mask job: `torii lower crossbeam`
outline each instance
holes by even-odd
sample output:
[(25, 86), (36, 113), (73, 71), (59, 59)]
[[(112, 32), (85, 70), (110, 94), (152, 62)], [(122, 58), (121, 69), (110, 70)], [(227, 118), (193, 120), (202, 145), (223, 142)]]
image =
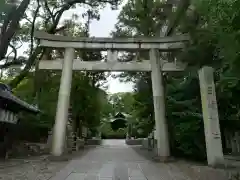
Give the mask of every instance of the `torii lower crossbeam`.
[[(91, 61), (81, 61), (77, 59), (73, 60), (73, 65), (72, 69), (74, 70), (87, 71), (133, 71), (150, 72), (151, 70), (151, 65), (150, 60), (139, 61), (123, 62), (119, 62), (115, 61), (111, 62)], [(60, 60), (43, 60), (39, 62), (39, 69), (60, 70), (62, 70), (63, 66), (63, 59), (58, 59)], [(163, 62), (162, 65), (162, 71), (167, 72), (182, 71), (185, 69), (186, 65), (187, 64), (181, 63), (167, 62)]]

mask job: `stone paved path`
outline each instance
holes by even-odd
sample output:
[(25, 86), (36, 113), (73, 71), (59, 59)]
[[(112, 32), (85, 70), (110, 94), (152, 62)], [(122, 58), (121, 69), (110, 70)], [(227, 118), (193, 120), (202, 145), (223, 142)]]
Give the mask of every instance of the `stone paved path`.
[(170, 163), (159, 163), (153, 162), (148, 152), (136, 146), (126, 146), (124, 140), (108, 140), (103, 142), (103, 145), (95, 148), (85, 148), (85, 150), (74, 155), (74, 160), (59, 162), (52, 162), (47, 160), (43, 160), (44, 158), (39, 157), (22, 160), (13, 160), (5, 162), (0, 162), (0, 180), (120, 180), (195, 180), (228, 180), (227, 170), (214, 169), (204, 166), (188, 163), (181, 161), (177, 161)]
[(89, 150), (83, 157), (72, 160), (67, 166), (57, 173), (55, 177), (54, 177), (49, 180), (216, 180), (228, 180), (226, 171), (222, 170), (218, 170), (203, 166), (197, 165), (191, 165), (188, 163), (179, 161), (171, 163), (160, 163), (152, 162), (148, 157), (144, 156), (141, 149), (136, 147), (131, 147), (127, 146), (123, 140), (108, 140), (103, 142), (103, 145)]

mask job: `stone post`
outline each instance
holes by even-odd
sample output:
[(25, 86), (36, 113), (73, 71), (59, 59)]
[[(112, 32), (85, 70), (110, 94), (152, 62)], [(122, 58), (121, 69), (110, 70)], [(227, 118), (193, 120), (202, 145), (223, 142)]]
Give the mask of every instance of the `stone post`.
[(53, 134), (52, 130), (48, 132), (48, 137), (47, 139), (46, 150), (49, 154), (50, 153), (53, 141), (52, 140), (52, 134)]
[(131, 134), (130, 130), (131, 128), (131, 124), (128, 123), (127, 129), (126, 138), (127, 140), (131, 138)]
[(151, 69), (152, 69), (151, 75), (152, 81), (153, 101), (154, 105), (155, 123), (156, 129), (157, 145), (156, 149), (157, 155), (160, 159), (164, 161), (167, 160), (170, 155), (169, 141), (167, 124), (165, 114), (165, 99), (164, 94), (163, 79), (161, 69), (161, 64), (158, 53), (159, 53), (157, 49), (151, 49), (150, 52)]
[(215, 87), (213, 73), (214, 72), (213, 68), (209, 67), (203, 67), (203, 68), (199, 70), (199, 74), (200, 88), (201, 94), (202, 108), (204, 125), (207, 156), (208, 164), (211, 166), (215, 166), (220, 165), (224, 163), (224, 160), (222, 146), (221, 134), (220, 129), (218, 113), (216, 97), (215, 92)]
[(100, 130), (100, 127), (97, 128), (96, 138), (101, 140), (102, 139), (101, 136), (102, 134)]
[(55, 156), (60, 156), (62, 155), (64, 151), (64, 147), (66, 136), (66, 129), (68, 118), (68, 112), (70, 97), (71, 88), (72, 74), (72, 70), (74, 54), (74, 49), (72, 48), (66, 48), (65, 51), (64, 59), (63, 64), (62, 73), (59, 92), (58, 99), (56, 114), (55, 125), (54, 124), (53, 138), (52, 155)]

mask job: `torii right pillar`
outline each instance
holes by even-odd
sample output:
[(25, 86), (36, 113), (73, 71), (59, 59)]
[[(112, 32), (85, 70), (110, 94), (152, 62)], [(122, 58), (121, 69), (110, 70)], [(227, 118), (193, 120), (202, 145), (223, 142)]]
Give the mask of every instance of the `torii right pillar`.
[(215, 89), (214, 78), (213, 73), (214, 75), (214, 71), (212, 67), (206, 67), (206, 66), (199, 70), (199, 78), (201, 95), (202, 107), (204, 125), (205, 137), (206, 145), (207, 157), (208, 165), (213, 166), (223, 165), (224, 163), (224, 158), (223, 154), (222, 145), (221, 135), (219, 121), (217, 103)]

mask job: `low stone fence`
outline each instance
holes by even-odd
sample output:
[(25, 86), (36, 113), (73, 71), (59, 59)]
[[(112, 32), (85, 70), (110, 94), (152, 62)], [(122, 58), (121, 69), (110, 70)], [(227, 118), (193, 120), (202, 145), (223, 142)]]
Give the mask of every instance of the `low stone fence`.
[[(21, 142), (17, 142), (12, 145), (11, 149), (8, 150), (7, 157), (5, 158), (9, 158), (24, 157), (33, 156), (46, 155), (50, 153), (51, 149), (51, 143), (50, 142), (44, 143), (39, 143)], [(77, 139), (76, 143), (73, 142), (69, 140), (66, 145), (65, 149), (66, 153), (70, 153), (73, 151), (79, 151), (84, 148), (85, 145), (100, 145), (102, 144), (102, 140), (100, 139), (90, 139), (86, 140), (82, 139)]]
[(143, 138), (142, 143), (142, 147), (145, 149), (149, 149), (149, 142), (148, 138)]
[(7, 158), (23, 157), (32, 156), (37, 156), (46, 154), (50, 153), (48, 151), (47, 145), (43, 143), (35, 143), (19, 142), (20, 143), (15, 143), (13, 144), (11, 149), (9, 149), (7, 155), (8, 153)]
[(143, 138), (142, 140), (142, 138), (140, 139), (126, 139), (125, 142), (127, 145), (142, 145)]
[(76, 146), (77, 146), (76, 149), (77, 151), (83, 148), (85, 144), (85, 143), (84, 139), (77, 139)]
[(155, 139), (148, 138), (144, 138), (142, 141), (142, 146), (145, 150), (146, 149), (150, 151), (154, 151), (155, 153), (157, 145), (157, 140)]
[(102, 139), (87, 139), (85, 143), (87, 145), (101, 145), (102, 143)]
[[(8, 153), (7, 158), (11, 158), (24, 157), (33, 156), (46, 155), (50, 153), (51, 145), (50, 145), (46, 143), (35, 143), (23, 142), (19, 142), (13, 144), (11, 149), (8, 150)], [(74, 151), (77, 151), (83, 149), (85, 142), (83, 139), (77, 139), (76, 145), (76, 149)], [(66, 149), (67, 153), (71, 153), (72, 149), (73, 150), (72, 147), (70, 147)]]

